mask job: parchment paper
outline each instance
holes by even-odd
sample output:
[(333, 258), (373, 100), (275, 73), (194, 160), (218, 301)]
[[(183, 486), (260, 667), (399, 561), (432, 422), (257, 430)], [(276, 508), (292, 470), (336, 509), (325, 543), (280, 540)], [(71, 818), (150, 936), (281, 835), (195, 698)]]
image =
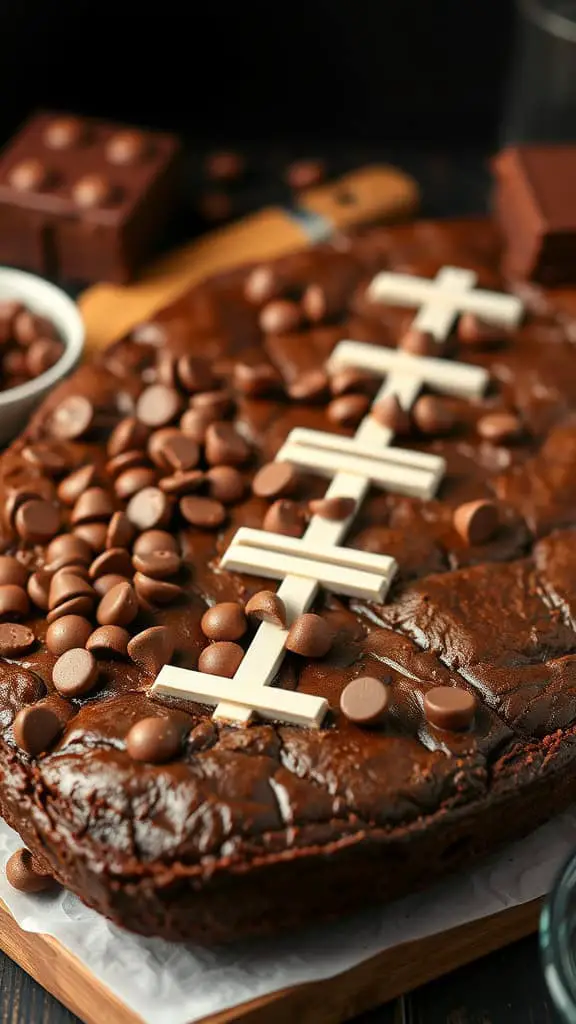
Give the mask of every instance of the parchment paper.
[(576, 805), (560, 817), (470, 871), (453, 877), (428, 891), (323, 928), (319, 927), (271, 941), (244, 943), (222, 949), (210, 950), (140, 938), (116, 928), (69, 893), (29, 896), (14, 891), (6, 881), (3, 869), (8, 857), (22, 842), (0, 819), (0, 895), (24, 930), (49, 934), (60, 941), (147, 1024), (188, 1024), (205, 1016), (290, 985), (329, 978), (392, 946), (442, 931), (540, 896), (548, 892), (556, 872), (576, 843)]

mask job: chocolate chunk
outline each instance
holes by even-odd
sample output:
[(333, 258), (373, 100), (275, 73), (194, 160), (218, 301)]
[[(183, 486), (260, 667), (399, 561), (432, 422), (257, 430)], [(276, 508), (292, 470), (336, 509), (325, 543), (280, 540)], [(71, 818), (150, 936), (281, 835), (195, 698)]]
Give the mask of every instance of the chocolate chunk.
[(102, 550), (105, 544), (107, 529), (106, 524), (101, 522), (84, 522), (74, 527), (74, 534), (85, 540), (92, 548), (93, 552), (98, 552)]
[(133, 547), (133, 555), (145, 555), (152, 554), (158, 551), (170, 551), (178, 553), (178, 544), (174, 536), (164, 531), (156, 530), (150, 530), (142, 533), (136, 540)]
[(441, 347), (430, 332), (413, 327), (409, 327), (400, 340), (398, 345), (399, 349), (414, 355), (421, 356), (437, 356), (441, 350)]
[(190, 752), (196, 752), (205, 749), (207, 749), (215, 743), (217, 739), (217, 733), (213, 724), (210, 720), (205, 720), (200, 722), (190, 731), (187, 741), (187, 747)]
[(94, 688), (97, 682), (99, 672), (97, 663), (93, 653), (83, 648), (70, 648), (58, 658), (52, 670), (52, 681), (59, 694), (70, 699), (86, 695)]
[(2, 623), (0, 626), (0, 656), (6, 658), (15, 658), (29, 651), (35, 642), (35, 636), (33, 631), (29, 627), (15, 623)]
[(75, 616), (86, 617), (92, 614), (93, 606), (93, 598), (86, 596), (77, 596), (61, 603), (51, 610), (46, 617), (47, 624), (51, 624), (61, 617), (73, 615)]
[(18, 747), (30, 756), (35, 757), (48, 750), (61, 733), (63, 726), (61, 720), (52, 708), (40, 703), (21, 709), (16, 716), (13, 725), (13, 731), (14, 739)]
[(0, 617), (5, 618), (17, 617), (15, 618), (25, 617), (29, 611), (29, 600), (27, 592), (23, 587), (12, 584), (0, 585)]
[(49, 608), (51, 610), (73, 598), (80, 597), (85, 597), (93, 599), (94, 593), (92, 586), (85, 579), (71, 571), (64, 570), (55, 574), (52, 579), (49, 592)]
[(348, 720), (362, 726), (373, 726), (381, 724), (385, 716), (389, 703), (389, 688), (378, 678), (366, 676), (352, 680), (343, 690), (340, 699), (340, 707), (343, 713)]
[(181, 565), (181, 560), (179, 555), (172, 551), (161, 550), (145, 554), (134, 553), (132, 561), (135, 569), (139, 572), (156, 579), (166, 579), (178, 573)]
[(462, 504), (455, 510), (453, 518), (454, 527), (466, 543), (473, 546), (486, 543), (494, 537), (498, 530), (499, 524), (499, 513), (497, 504), (489, 500), (481, 499)]
[(325, 166), (322, 160), (299, 160), (291, 163), (286, 170), (286, 181), (290, 188), (297, 190), (309, 188), (322, 182), (325, 176)]
[(424, 711), (427, 719), (430, 723), (438, 728), (451, 731), (463, 730), (469, 728), (473, 721), (476, 709), (476, 700), (473, 694), (459, 687), (441, 686), (430, 689), (424, 696)]
[(66, 150), (74, 148), (85, 139), (87, 129), (86, 124), (77, 118), (69, 117), (61, 117), (54, 119), (48, 123), (43, 133), (43, 141), (48, 148), (56, 150)]
[(216, 381), (209, 364), (205, 361), (186, 354), (179, 357), (176, 366), (176, 374), (177, 380), (181, 387), (190, 394), (210, 391), (215, 387)]
[(207, 175), (211, 180), (226, 181), (232, 181), (241, 176), (245, 169), (245, 160), (241, 153), (230, 151), (223, 151), (221, 152), (214, 152), (207, 157), (205, 169)]
[(21, 539), (29, 544), (46, 543), (57, 533), (60, 527), (60, 513), (56, 506), (46, 501), (36, 499), (27, 501), (18, 508), (14, 521), (16, 530)]
[(115, 481), (114, 488), (116, 496), (123, 501), (127, 501), (144, 489), (155, 485), (156, 481), (156, 473), (152, 468), (144, 466), (138, 466), (125, 470)]
[(73, 534), (60, 534), (50, 542), (46, 551), (46, 563), (52, 567), (56, 563), (61, 567), (67, 565), (89, 565), (93, 557), (92, 550), (86, 541)]
[(320, 616), (313, 613), (305, 613), (296, 617), (289, 630), (285, 642), (285, 646), (287, 650), (305, 657), (318, 658), (325, 656), (331, 648), (334, 640), (334, 633), (329, 624)]
[(130, 576), (132, 568), (131, 556), (127, 550), (123, 548), (113, 548), (103, 552), (94, 559), (89, 570), (90, 579), (94, 580), (101, 576), (112, 574), (124, 576)]
[(115, 510), (112, 498), (107, 491), (99, 487), (91, 487), (80, 496), (74, 506), (71, 515), (71, 521), (75, 526), (79, 524), (99, 521), (108, 520)]
[(114, 191), (110, 182), (103, 174), (89, 174), (80, 178), (74, 185), (72, 189), (72, 196), (77, 205), (85, 209), (90, 209), (102, 207), (109, 205), (113, 197)]
[(301, 478), (296, 469), (290, 463), (272, 462), (261, 467), (255, 475), (252, 482), (252, 490), (257, 497), (268, 498), (286, 497), (296, 491), (300, 482)]
[(223, 641), (219, 641), (208, 646), (201, 652), (198, 661), (198, 670), (204, 673), (212, 674), (232, 679), (238, 669), (244, 656), (244, 652), (241, 646), (236, 643)]
[(170, 476), (163, 477), (159, 482), (158, 487), (166, 494), (175, 497), (182, 497), (197, 492), (203, 485), (205, 478), (205, 474), (200, 470), (192, 470), (185, 472), (178, 472)]
[(208, 424), (205, 436), (205, 451), (206, 459), (209, 465), (231, 465), (235, 466), (243, 464), (250, 458), (251, 452), (249, 444), (238, 432), (233, 425), (224, 421)]
[(24, 565), (16, 557), (5, 555), (0, 555), (0, 585), (10, 584), (14, 584), (21, 587), (26, 587), (28, 577), (28, 573)]
[(16, 890), (29, 894), (34, 894), (48, 890), (54, 887), (55, 883), (53, 877), (49, 874), (43, 873), (38, 870), (38, 863), (27, 849), (21, 848), (11, 855), (6, 864), (6, 877), (9, 884)]
[(229, 601), (217, 603), (207, 610), (202, 617), (200, 624), (202, 631), (208, 639), (218, 641), (234, 641), (240, 639), (246, 631), (247, 627), (246, 617), (242, 606), (236, 602)]
[(337, 397), (349, 393), (362, 393), (372, 396), (378, 388), (378, 379), (366, 371), (352, 367), (347, 367), (337, 371), (331, 375), (329, 380), (330, 390), (333, 395)]
[(180, 511), (185, 520), (193, 526), (208, 529), (214, 529), (222, 525), (226, 517), (226, 512), (224, 506), (218, 501), (206, 497), (194, 496), (183, 497), (180, 502)]
[(229, 391), (221, 389), (216, 390), (204, 391), (193, 395), (190, 400), (190, 405), (192, 409), (196, 410), (211, 416), (211, 422), (222, 419), (233, 412), (235, 405), (233, 397)]
[(140, 572), (136, 572), (133, 582), (138, 598), (142, 600), (145, 604), (149, 604), (153, 607), (172, 603), (180, 598), (183, 592), (179, 585), (163, 580), (150, 577)]
[[(155, 431), (151, 435), (148, 442), (147, 450), (151, 460), (158, 468), (164, 471), (170, 470), (173, 468), (166, 456), (166, 446), (171, 440), (186, 437), (177, 427), (166, 427)], [(193, 444), (197, 444), (192, 439), (188, 439)]]
[(109, 625), (128, 626), (136, 616), (138, 611), (138, 602), (134, 588), (128, 583), (121, 583), (111, 589), (101, 600), (98, 606), (96, 616), (99, 625)]
[(73, 506), (80, 496), (80, 495), (93, 486), (97, 478), (97, 472), (94, 465), (85, 465), (74, 471), (64, 478), (58, 486), (57, 495), (61, 503), (67, 506)]
[(249, 303), (256, 305), (262, 305), (279, 296), (282, 289), (282, 283), (279, 276), (274, 268), (268, 265), (263, 265), (255, 268), (250, 272), (246, 279), (244, 286), (244, 296)]
[(174, 759), (180, 750), (182, 742), (182, 735), (180, 727), (171, 719), (167, 717), (148, 717), (137, 722), (130, 730), (126, 738), (126, 747), (129, 755), (134, 761), (156, 764), (161, 764)]
[(107, 574), (100, 577), (94, 581), (94, 589), (96, 594), (101, 597), (108, 593), (112, 588), (122, 583), (131, 583), (131, 578), (117, 574)]
[(328, 378), (327, 374), (324, 370), (318, 369), (301, 373), (290, 383), (287, 389), (290, 398), (296, 401), (311, 401), (318, 400), (324, 396), (328, 386)]
[(327, 407), (326, 414), (330, 422), (340, 426), (349, 427), (356, 427), (366, 414), (370, 406), (370, 401), (367, 395), (359, 394), (346, 394), (332, 400)]
[(145, 389), (139, 397), (136, 408), (136, 413), (139, 420), (147, 426), (153, 429), (165, 426), (174, 420), (181, 411), (182, 401), (178, 392), (173, 388), (160, 384), (155, 384)]
[(140, 132), (133, 130), (126, 130), (116, 133), (110, 137), (104, 148), (105, 156), (110, 163), (121, 166), (128, 166), (141, 163), (148, 151), (148, 143), (146, 139)]
[(302, 313), (300, 308), (296, 303), (286, 299), (277, 299), (270, 302), (262, 308), (259, 317), (259, 327), (266, 334), (282, 334), (294, 331), (302, 324)]
[(52, 414), (49, 425), (51, 434), (61, 440), (74, 440), (82, 437), (90, 428), (93, 422), (95, 411), (89, 399), (81, 395), (72, 395), (61, 401)]
[(311, 514), (320, 516), (328, 520), (335, 521), (341, 521), (348, 518), (354, 511), (356, 507), (356, 499), (342, 496), (340, 497), (324, 498), (311, 500), (308, 504), (308, 508)]
[(522, 438), (523, 430), (520, 418), (513, 413), (505, 412), (494, 412), (485, 415), (478, 420), (477, 427), (478, 434), (482, 439), (497, 445), (513, 443)]
[(43, 570), (39, 570), (31, 575), (28, 581), (27, 588), (27, 592), (31, 601), (39, 608), (43, 610), (48, 610), (48, 598), (51, 575)]
[(192, 469), (197, 465), (200, 455), (199, 445), (192, 439), (181, 433), (167, 440), (163, 450), (163, 457), (165, 462), (170, 469), (176, 472), (184, 472)]
[(410, 430), (410, 417), (407, 411), (404, 410), (395, 394), (389, 394), (372, 405), (371, 413), (374, 418), (380, 425), (389, 429), (395, 434), (407, 434)]
[(75, 647), (84, 647), (92, 631), (90, 624), (82, 615), (63, 615), (50, 625), (46, 631), (46, 645), (51, 654), (58, 656)]
[(239, 470), (234, 467), (220, 465), (210, 468), (205, 475), (205, 479), (210, 497), (226, 505), (235, 503), (241, 500), (246, 490), (246, 484)]
[(108, 525), (107, 530), (105, 544), (107, 550), (111, 550), (117, 548), (128, 548), (132, 542), (136, 532), (125, 513), (121, 511), (117, 511), (113, 515)]
[(34, 445), (29, 445), (24, 448), (22, 452), (23, 458), (34, 467), (40, 469), (42, 473), (53, 477), (57, 477), (63, 474), (68, 468), (66, 460), (61, 451), (56, 450), (53, 445), (43, 444), (38, 443)]
[(251, 397), (260, 397), (272, 394), (278, 391), (281, 386), (281, 377), (273, 366), (267, 363), (249, 364), (251, 363), (235, 362), (233, 370), (233, 382), (235, 389), (244, 395)]
[(49, 174), (48, 169), (39, 159), (29, 159), (16, 164), (9, 173), (8, 180), (13, 189), (19, 192), (36, 192), (46, 186), (49, 180)]
[(423, 434), (432, 435), (444, 435), (450, 433), (455, 427), (455, 417), (450, 407), (441, 399), (431, 395), (424, 395), (419, 397), (413, 407), (412, 413), (415, 424)]
[(144, 467), (149, 471), (148, 459), (145, 452), (141, 449), (133, 449), (119, 454), (108, 460), (105, 467), (106, 474), (116, 480), (126, 472)]
[(130, 522), (140, 531), (153, 529), (168, 525), (171, 515), (172, 508), (167, 497), (158, 487), (149, 486), (144, 488), (131, 498), (126, 510), (126, 514)]
[(107, 448), (108, 455), (112, 458), (125, 452), (137, 449), (142, 448), (148, 443), (149, 432), (146, 426), (135, 417), (124, 417), (117, 425), (112, 432), (108, 441)]
[(460, 316), (458, 324), (458, 337), (461, 343), (466, 345), (477, 346), (490, 345), (502, 341), (506, 335), (506, 330), (504, 327), (491, 324), (484, 321), (474, 314), (469, 312), (465, 312)]
[(264, 590), (258, 592), (251, 597), (247, 603), (245, 609), (245, 613), (250, 617), (285, 628), (287, 619), (287, 614), (285, 605), (282, 599), (274, 592)]
[(99, 627), (91, 633), (85, 642), (86, 649), (96, 656), (123, 657), (127, 657), (127, 649), (130, 638), (129, 632), (121, 626), (113, 625), (108, 625)]
[(301, 506), (295, 502), (287, 499), (279, 499), (273, 503), (267, 511), (263, 521), (263, 529), (269, 532), (278, 533), (288, 536), (301, 537), (305, 527), (305, 513)]
[(127, 651), (131, 660), (142, 668), (149, 674), (155, 676), (165, 664), (169, 663), (174, 652), (174, 640), (172, 631), (167, 626), (155, 626), (147, 629), (137, 634), (129, 641)]

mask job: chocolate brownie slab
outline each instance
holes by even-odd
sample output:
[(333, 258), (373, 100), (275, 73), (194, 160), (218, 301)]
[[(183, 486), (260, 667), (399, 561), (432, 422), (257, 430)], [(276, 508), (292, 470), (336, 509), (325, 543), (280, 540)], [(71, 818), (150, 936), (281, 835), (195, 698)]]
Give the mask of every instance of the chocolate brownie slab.
[[(0, 810), (46, 870), (115, 922), (145, 934), (209, 943), (316, 922), (408, 892), (537, 826), (576, 798), (576, 713), (572, 689), (576, 661), (573, 454), (576, 444), (576, 358), (565, 313), (556, 310), (554, 293), (539, 293), (522, 326), (508, 334), (463, 317), (441, 355), (489, 369), (490, 387), (480, 399), (433, 396), (404, 428), (402, 446), (444, 456), (447, 471), (433, 501), (370, 490), (347, 536), (346, 546), (396, 558), (399, 570), (385, 603), (337, 597), (322, 590), (312, 609), (331, 627), (335, 642), (322, 657), (287, 654), (276, 685), (326, 698), (331, 710), (319, 730), (257, 720), (243, 727), (214, 719), (212, 707), (150, 695), (156, 673), (165, 662), (192, 669), (225, 637), (224, 663), (242, 654), (254, 627), (241, 610), (271, 582), (223, 569), (219, 561), (239, 526), (259, 527), (270, 517), (285, 530), (300, 530), (311, 500), (322, 498), (327, 482), (298, 472), (252, 482), (296, 425), (350, 436), (373, 396), (373, 380), (360, 374), (327, 378), (325, 364), (337, 341), (347, 338), (387, 347), (405, 345), (412, 312), (371, 301), (366, 286), (381, 268), (431, 277), (445, 264), (476, 270), (479, 286), (499, 290), (497, 234), (488, 221), (461, 221), (372, 230), (256, 269), (235, 272), (200, 286), (79, 371), (46, 401), (23, 436), (0, 459), (3, 508), (0, 568)], [(383, 720), (366, 724), (341, 694), (350, 683), (367, 676), (387, 689)], [(458, 727), (453, 708), (436, 705), (438, 688), (447, 688), (476, 713), (467, 728)], [(478, 508), (497, 511), (496, 525), (479, 530)]]

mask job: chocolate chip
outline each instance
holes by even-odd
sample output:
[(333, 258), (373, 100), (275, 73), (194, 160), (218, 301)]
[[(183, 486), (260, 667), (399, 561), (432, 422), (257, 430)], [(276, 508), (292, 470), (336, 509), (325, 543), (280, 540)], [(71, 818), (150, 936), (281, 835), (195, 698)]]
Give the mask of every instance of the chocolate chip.
[(9, 528), (14, 529), (15, 523), (15, 518), (18, 508), (26, 502), (38, 499), (46, 500), (42, 494), (38, 493), (41, 488), (23, 487), (14, 490), (9, 493), (5, 501), (4, 510), (4, 518), (6, 523)]
[(137, 401), (136, 412), (138, 419), (147, 426), (153, 429), (167, 425), (175, 419), (181, 411), (182, 403), (181, 397), (175, 389), (162, 384), (154, 384), (144, 390)]
[(137, 571), (133, 581), (137, 596), (147, 604), (154, 606), (169, 604), (180, 598), (183, 592), (181, 587), (176, 584), (162, 580), (150, 577)]
[(279, 499), (272, 504), (265, 514), (263, 522), (263, 529), (269, 532), (278, 533), (288, 536), (301, 537), (305, 527), (305, 517), (304, 510), (296, 502), (286, 499)]
[(34, 445), (29, 445), (24, 448), (22, 452), (22, 457), (29, 463), (40, 470), (45, 474), (56, 478), (66, 472), (68, 467), (66, 459), (62, 452), (57, 450), (53, 445), (39, 443)]
[(215, 743), (217, 739), (217, 733), (213, 724), (210, 720), (205, 720), (200, 722), (190, 731), (187, 741), (187, 747), (190, 752), (197, 752), (204, 749), (207, 749)]
[(523, 431), (521, 420), (516, 414), (505, 412), (494, 412), (481, 417), (477, 424), (477, 431), (482, 439), (498, 445), (515, 442), (521, 438)]
[(43, 134), (43, 141), (50, 148), (56, 150), (65, 150), (70, 149), (76, 146), (85, 138), (86, 132), (86, 125), (79, 119), (71, 117), (63, 117), (54, 119), (48, 123)]
[(80, 577), (89, 582), (89, 577), (88, 568), (85, 563), (75, 562), (71, 562), (67, 557), (63, 557), (52, 562), (45, 564), (44, 569), (52, 578), (58, 573), (65, 571)]
[(332, 646), (334, 639), (333, 631), (329, 624), (321, 617), (313, 613), (304, 613), (296, 618), (289, 629), (285, 643), (286, 649), (292, 652), (308, 658), (319, 658), (325, 656)]
[(93, 598), (86, 596), (78, 596), (61, 603), (51, 610), (46, 617), (47, 624), (50, 624), (65, 616), (73, 615), (81, 617), (86, 617), (92, 614), (93, 606)]
[(85, 597), (93, 599), (94, 593), (92, 586), (84, 578), (66, 569), (55, 574), (52, 578), (49, 593), (49, 606), (50, 610), (55, 608), (76, 597)]
[(48, 598), (51, 575), (43, 570), (39, 570), (30, 576), (27, 586), (27, 590), (30, 600), (39, 608), (43, 610), (48, 610)]
[(158, 551), (170, 551), (178, 553), (178, 544), (175, 538), (170, 534), (164, 531), (156, 530), (150, 530), (142, 533), (136, 540), (133, 547), (133, 555), (143, 555), (143, 556), (154, 553)]
[(166, 495), (157, 487), (149, 486), (144, 488), (131, 498), (126, 509), (126, 514), (130, 522), (140, 531), (148, 530), (168, 525), (171, 515), (172, 508)]
[(146, 139), (141, 133), (134, 130), (126, 130), (117, 133), (110, 137), (105, 146), (105, 154), (108, 161), (114, 165), (125, 166), (133, 165), (141, 162), (146, 155), (148, 147), (148, 143)]
[(9, 183), (16, 191), (23, 192), (31, 192), (38, 191), (46, 185), (49, 179), (48, 169), (39, 159), (29, 159), (16, 164), (9, 173), (8, 178)]
[(202, 392), (193, 395), (190, 400), (190, 408), (211, 416), (211, 422), (222, 419), (233, 412), (235, 405), (232, 394), (226, 390), (221, 389)]
[(256, 305), (262, 305), (277, 297), (281, 291), (281, 281), (274, 269), (271, 266), (263, 265), (255, 268), (251, 271), (245, 281), (244, 288), (244, 296), (249, 303)]
[(328, 377), (325, 371), (319, 369), (302, 373), (294, 380), (290, 383), (287, 389), (289, 396), (295, 401), (310, 401), (317, 400), (324, 396), (328, 386)]
[(155, 676), (165, 664), (169, 663), (174, 651), (174, 641), (172, 632), (167, 626), (155, 626), (147, 629), (135, 635), (130, 641), (127, 648), (128, 654), (134, 663), (138, 665), (151, 675)]
[(12, 584), (0, 585), (0, 614), (1, 618), (24, 617), (29, 613), (29, 600), (27, 592), (23, 587)]
[(258, 592), (251, 597), (247, 603), (245, 609), (245, 614), (260, 621), (267, 622), (285, 629), (287, 618), (287, 614), (285, 605), (282, 599), (274, 592), (264, 590)]
[(210, 468), (205, 475), (205, 480), (207, 484), (210, 497), (226, 505), (235, 503), (241, 500), (246, 490), (246, 484), (241, 474), (235, 467), (225, 466), (216, 466)]
[(454, 429), (456, 421), (454, 414), (450, 407), (441, 399), (431, 395), (424, 395), (418, 398), (413, 408), (413, 418), (416, 425), (423, 434), (432, 435), (444, 435), (449, 433)]
[(177, 378), (177, 358), (174, 352), (165, 349), (159, 349), (156, 354), (156, 382), (164, 385), (170, 388), (177, 388), (178, 383)]
[(108, 460), (105, 466), (105, 470), (106, 474), (116, 480), (126, 472), (144, 467), (149, 470), (148, 459), (145, 452), (140, 449), (132, 449), (121, 453)]
[(73, 506), (80, 496), (94, 484), (97, 478), (97, 472), (94, 465), (85, 465), (74, 471), (64, 478), (58, 486), (57, 495), (61, 503), (67, 506)]
[(163, 458), (168, 467), (175, 472), (184, 472), (192, 469), (197, 465), (200, 455), (199, 445), (192, 439), (181, 433), (180, 433), (167, 440), (163, 450)]
[(214, 152), (207, 157), (205, 171), (209, 179), (221, 181), (232, 181), (241, 176), (245, 169), (245, 158), (239, 153), (231, 151), (223, 151), (221, 152)]
[(371, 413), (377, 423), (384, 427), (389, 429), (395, 434), (407, 434), (410, 430), (410, 417), (407, 411), (404, 410), (395, 394), (389, 394), (372, 405)]
[(200, 624), (202, 631), (208, 639), (218, 641), (234, 641), (240, 639), (246, 631), (247, 623), (243, 608), (236, 602), (228, 601), (217, 603), (207, 610), (202, 617)]
[(458, 325), (458, 337), (461, 342), (467, 345), (490, 345), (502, 341), (505, 336), (505, 329), (501, 326), (496, 326), (483, 321), (473, 313), (465, 312), (460, 317)]
[(172, 551), (156, 551), (145, 554), (134, 553), (132, 561), (135, 569), (139, 572), (156, 579), (166, 579), (178, 573), (181, 565), (181, 560), (178, 554)]
[(26, 586), (28, 578), (28, 572), (23, 564), (15, 557), (6, 555), (0, 556), (0, 585), (9, 584), (14, 584), (22, 587)]
[(22, 345), (27, 346), (39, 337), (48, 337), (57, 338), (57, 334), (53, 323), (46, 317), (35, 314), (28, 310), (23, 309), (15, 318), (13, 325), (14, 336), (17, 342)]
[(371, 396), (374, 394), (378, 386), (378, 379), (367, 372), (353, 367), (347, 367), (335, 372), (330, 378), (329, 382), (331, 393), (337, 397), (350, 393), (362, 393)]
[(185, 472), (178, 472), (170, 476), (163, 477), (159, 482), (158, 487), (166, 494), (175, 497), (182, 497), (195, 492), (199, 490), (204, 483), (205, 475), (201, 470), (192, 470)]
[(281, 385), (281, 377), (273, 366), (267, 363), (252, 364), (248, 363), (236, 362), (233, 368), (233, 387), (242, 394), (252, 397), (260, 397), (272, 394), (278, 391)]
[(14, 521), (16, 530), (21, 539), (29, 544), (45, 543), (51, 539), (58, 531), (60, 527), (60, 512), (56, 506), (44, 500), (34, 499), (23, 503), (17, 510)]
[(52, 567), (56, 563), (61, 567), (67, 565), (89, 565), (93, 557), (92, 550), (86, 541), (73, 534), (60, 534), (50, 542), (46, 551), (46, 563)]
[(97, 683), (99, 671), (97, 663), (93, 653), (83, 648), (73, 648), (60, 655), (55, 664), (52, 671), (52, 681), (58, 693), (67, 698), (77, 698), (90, 692)]
[(381, 724), (389, 704), (389, 688), (380, 680), (373, 677), (365, 676), (351, 681), (343, 690), (340, 699), (340, 707), (343, 713), (348, 720), (362, 726), (373, 726)]
[(85, 522), (74, 527), (74, 534), (85, 540), (91, 547), (94, 552), (102, 550), (105, 544), (107, 531), (107, 527), (105, 523), (97, 522)]
[(51, 434), (61, 440), (74, 440), (83, 436), (90, 428), (94, 419), (95, 411), (89, 399), (81, 395), (72, 395), (61, 401), (52, 414), (49, 425)]
[(320, 160), (302, 160), (295, 161), (289, 165), (286, 171), (286, 180), (289, 187), (295, 190), (299, 190), (308, 188), (318, 184), (325, 178), (325, 164)]
[(62, 343), (53, 339), (41, 338), (33, 342), (27, 351), (26, 356), (26, 368), (28, 376), (34, 378), (39, 376), (55, 365), (62, 355), (64, 351), (64, 347)]
[(135, 529), (123, 511), (117, 511), (113, 515), (108, 525), (107, 530), (105, 544), (107, 550), (118, 548), (128, 548), (135, 536)]
[(99, 487), (91, 487), (80, 496), (74, 506), (71, 515), (71, 521), (75, 526), (84, 523), (108, 520), (115, 510), (112, 498), (108, 492)]
[(236, 643), (231, 642), (219, 641), (208, 646), (201, 652), (198, 661), (198, 668), (200, 672), (231, 678), (234, 676), (240, 665), (244, 656), (244, 652), (241, 646)]
[(116, 480), (114, 486), (115, 494), (120, 500), (127, 501), (144, 489), (153, 486), (156, 482), (156, 473), (152, 468), (144, 466), (138, 466), (129, 469), (122, 473)]
[(124, 548), (113, 548), (105, 551), (96, 557), (90, 566), (89, 573), (91, 579), (94, 580), (101, 576), (112, 574), (124, 576), (130, 576), (132, 569), (132, 564), (129, 552)]
[(476, 700), (473, 694), (459, 687), (441, 686), (430, 689), (424, 696), (424, 711), (427, 719), (430, 723), (438, 728), (451, 731), (463, 730), (469, 728), (474, 718), (476, 707)]
[(96, 656), (100, 655), (116, 657), (126, 657), (128, 644), (130, 640), (130, 635), (127, 630), (120, 626), (114, 625), (108, 625), (99, 627), (91, 633), (85, 642), (86, 649)]
[(107, 452), (110, 458), (117, 456), (125, 452), (142, 448), (147, 444), (149, 432), (145, 425), (135, 417), (124, 417), (117, 425), (112, 432), (108, 441), (107, 448)]
[(268, 498), (284, 497), (294, 493), (297, 489), (301, 479), (299, 474), (291, 464), (280, 462), (271, 462), (261, 467), (255, 475), (252, 482), (252, 491), (257, 497)]
[(463, 503), (454, 511), (453, 523), (456, 530), (466, 543), (473, 546), (483, 544), (491, 540), (498, 531), (499, 523), (499, 511), (496, 502), (484, 499)]
[(126, 626), (130, 624), (136, 616), (138, 611), (138, 602), (134, 588), (128, 583), (121, 583), (111, 589), (101, 600), (98, 606), (96, 616), (99, 625), (113, 625)]
[(226, 517), (226, 512), (224, 507), (220, 502), (210, 498), (192, 495), (182, 498), (179, 505), (181, 513), (185, 520), (193, 526), (208, 529), (215, 529), (223, 523)]
[(178, 382), (182, 388), (190, 394), (209, 391), (214, 388), (216, 381), (209, 365), (206, 361), (198, 359), (189, 355), (185, 354), (179, 357), (176, 366), (176, 373)]
[(181, 728), (171, 719), (167, 717), (147, 717), (136, 723), (130, 730), (126, 738), (126, 746), (128, 754), (133, 760), (146, 763), (159, 764), (167, 762), (175, 758), (181, 748), (182, 740)]
[(193, 439), (199, 444), (203, 444), (208, 425), (219, 418), (218, 413), (214, 413), (208, 409), (189, 408), (182, 416), (180, 420), (180, 428), (183, 433)]
[(259, 317), (259, 327), (266, 334), (282, 334), (294, 331), (299, 327), (302, 321), (302, 312), (296, 303), (286, 299), (278, 299), (271, 301), (262, 308)]
[(338, 497), (315, 499), (309, 501), (308, 508), (311, 514), (320, 516), (331, 521), (341, 521), (348, 518), (354, 511), (356, 507), (356, 501), (353, 497)]
[(106, 206), (112, 200), (113, 192), (112, 186), (105, 176), (100, 174), (88, 174), (79, 179), (74, 185), (72, 189), (72, 196), (77, 205), (85, 209), (91, 209)]
[(122, 583), (131, 583), (131, 578), (117, 574), (107, 574), (100, 577), (94, 581), (94, 590), (98, 596), (102, 597), (110, 591), (114, 587)]
[(13, 853), (7, 861), (5, 870), (8, 883), (16, 890), (29, 894), (34, 894), (49, 890), (54, 887), (55, 883), (51, 875), (39, 871), (32, 854), (26, 849), (22, 848)]
[(209, 465), (231, 465), (235, 466), (243, 464), (250, 458), (251, 452), (250, 446), (238, 432), (233, 425), (224, 421), (211, 423), (207, 428), (205, 438), (205, 456)]
[(340, 426), (351, 427), (357, 426), (369, 409), (370, 403), (368, 396), (360, 394), (345, 394), (332, 400), (327, 407), (326, 414), (330, 422)]
[(165, 452), (167, 444), (173, 439), (184, 437), (194, 445), (195, 442), (176, 427), (167, 427), (154, 431), (151, 435), (149, 439), (147, 448), (148, 454), (155, 465), (160, 469), (164, 471), (172, 469), (172, 466), (166, 457)]
[(84, 647), (92, 631), (92, 627), (89, 621), (80, 615), (67, 615), (59, 618), (48, 626), (46, 634), (46, 646), (52, 654), (59, 656), (70, 649)]
[(398, 346), (402, 351), (419, 356), (431, 356), (438, 355), (441, 350), (441, 346), (430, 332), (413, 327), (410, 327), (403, 335), (400, 340)]
[(35, 636), (33, 631), (28, 627), (15, 623), (2, 623), (0, 626), (0, 656), (6, 658), (15, 658), (29, 651), (35, 642)]
[(48, 750), (62, 731), (63, 726), (61, 720), (52, 708), (40, 703), (21, 709), (16, 716), (13, 725), (14, 740), (19, 748), (32, 757), (35, 757)]

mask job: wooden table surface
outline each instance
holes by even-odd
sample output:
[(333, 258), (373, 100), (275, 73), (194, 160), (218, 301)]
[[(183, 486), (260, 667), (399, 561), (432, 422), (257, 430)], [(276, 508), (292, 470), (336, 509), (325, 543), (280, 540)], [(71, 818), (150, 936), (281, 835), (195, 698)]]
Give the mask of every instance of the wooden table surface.
[[(353, 1024), (560, 1024), (545, 985), (540, 965), (537, 937), (533, 936), (480, 960), (357, 1019)], [(348, 146), (345, 157), (336, 149), (327, 155), (330, 169), (336, 173), (377, 160), (396, 162), (418, 178), (423, 190), (423, 213), (429, 216), (453, 216), (485, 212), (489, 182), (483, 154), (471, 152), (454, 154), (438, 153), (398, 152), (382, 147), (360, 149)], [(78, 1019), (47, 993), (8, 958), (0, 952), (0, 1024), (79, 1024)], [(288, 147), (285, 153), (264, 154), (254, 151), (251, 160), (252, 170), (243, 187), (232, 189), (232, 215), (243, 215), (263, 204), (286, 201), (287, 195), (281, 184), (281, 170), (288, 160), (301, 156), (318, 156), (303, 148)], [(181, 218), (179, 241), (203, 227), (197, 211), (202, 188), (202, 154), (197, 154), (190, 160), (190, 190), (186, 216)]]

